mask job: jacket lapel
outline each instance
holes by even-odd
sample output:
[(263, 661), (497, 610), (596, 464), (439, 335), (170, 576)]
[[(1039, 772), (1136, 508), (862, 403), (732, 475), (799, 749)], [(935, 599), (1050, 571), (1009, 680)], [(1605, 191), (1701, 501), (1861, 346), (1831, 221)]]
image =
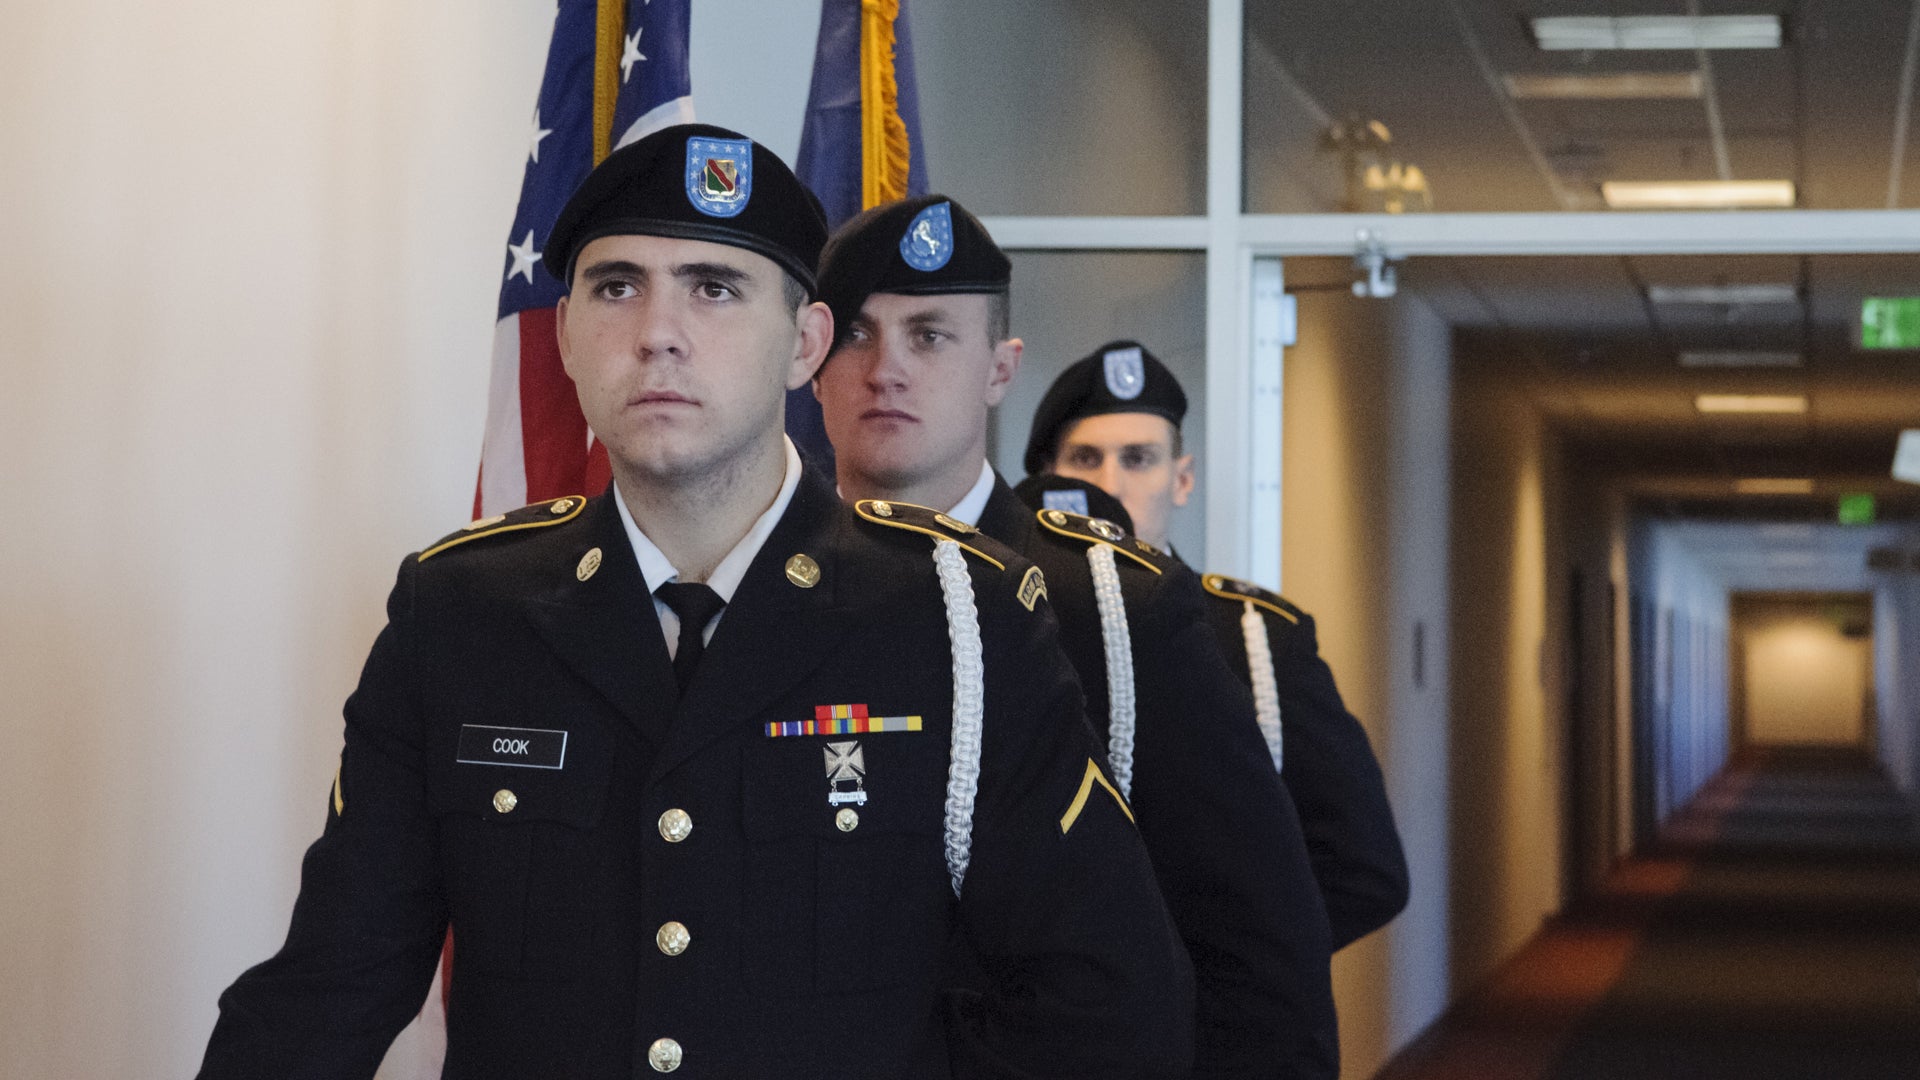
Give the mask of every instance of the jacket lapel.
[(567, 556), (577, 561), (595, 546), (601, 551), (601, 566), (583, 582), (570, 569), (563, 583), (526, 601), (525, 612), (550, 647), (575, 672), (620, 711), (639, 735), (657, 746), (665, 743), (678, 691), (648, 585), (644, 581), (613, 501), (612, 489), (592, 501), (584, 514), (590, 525)]
[[(852, 625), (855, 614), (843, 601), (840, 554), (846, 539), (838, 534), (845, 513), (831, 487), (811, 469), (806, 469), (786, 512), (754, 559), (715, 630), (683, 698), (663, 753), (657, 757), (653, 773), (657, 779), (716, 740), (736, 735), (742, 726), (762, 722), (766, 707), (832, 656)], [(788, 560), (802, 553), (815, 561), (821, 573), (813, 587), (797, 586), (787, 575)], [(808, 719), (809, 715), (766, 719)]]

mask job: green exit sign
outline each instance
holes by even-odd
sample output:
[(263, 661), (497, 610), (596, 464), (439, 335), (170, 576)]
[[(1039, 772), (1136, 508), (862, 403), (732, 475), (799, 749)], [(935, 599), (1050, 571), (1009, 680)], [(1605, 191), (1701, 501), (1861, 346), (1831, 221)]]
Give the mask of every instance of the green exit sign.
[(1838, 522), (1843, 525), (1865, 525), (1874, 523), (1876, 510), (1875, 497), (1872, 493), (1853, 493), (1840, 496), (1838, 503)]
[(1860, 348), (1870, 350), (1920, 350), (1920, 297), (1869, 297), (1862, 298)]

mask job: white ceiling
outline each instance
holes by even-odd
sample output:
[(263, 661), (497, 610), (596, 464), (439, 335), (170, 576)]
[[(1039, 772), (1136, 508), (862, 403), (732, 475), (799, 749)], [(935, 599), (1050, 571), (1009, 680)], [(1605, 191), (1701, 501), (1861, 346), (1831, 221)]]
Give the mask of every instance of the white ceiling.
[[(1783, 49), (1710, 53), (1711, 81), (1721, 120), (1717, 142), (1706, 101), (1511, 101), (1499, 81), (1501, 75), (1699, 70), (1694, 53), (1543, 53), (1529, 39), (1526, 20), (1535, 15), (1685, 14), (1683, 0), (1290, 0), (1247, 7), (1248, 32), (1326, 116), (1379, 119), (1392, 129), (1393, 154), (1428, 173), (1437, 211), (1542, 211), (1595, 208), (1600, 180), (1712, 179), (1723, 155), (1732, 179), (1794, 179), (1807, 209), (1871, 209), (1920, 206), (1920, 145), (1900, 132), (1898, 101), (1917, 0), (1826, 0), (1811, 2), (1701, 0), (1702, 14), (1779, 12), (1787, 32)], [(1920, 425), (1920, 353), (1864, 353), (1851, 348), (1860, 298), (1869, 295), (1920, 295), (1920, 259), (1882, 256), (1668, 257), (1414, 258), (1400, 269), (1401, 290), (1431, 305), (1459, 329), (1458, 359), (1525, 382), (1570, 445), (1573, 459), (1612, 473), (1649, 478), (1649, 491), (1674, 506), (1712, 509), (1728, 499), (1730, 477), (1808, 475), (1822, 480), (1817, 496), (1798, 500), (1733, 500), (1727, 512), (1831, 517), (1834, 490), (1878, 490), (1885, 514), (1920, 516), (1920, 488), (1887, 477), (1898, 431)], [(1752, 306), (1681, 306), (1650, 303), (1648, 285), (1792, 284), (1797, 302)], [(1702, 417), (1692, 404), (1699, 393), (1805, 393), (1812, 404), (1805, 416), (1758, 419)], [(1786, 351), (1805, 356), (1798, 369), (1683, 370), (1676, 354), (1695, 349)], [(1344, 259), (1289, 259), (1288, 288), (1343, 288), (1354, 272)], [(1692, 478), (1702, 484), (1685, 494), (1657, 489)], [(1294, 107), (1249, 101), (1249, 109)]]
[(1325, 115), (1380, 120), (1392, 130), (1394, 155), (1420, 166), (1432, 181), (1437, 211), (1597, 209), (1600, 180), (1787, 179), (1798, 183), (1802, 209), (1865, 209), (1920, 206), (1920, 139), (1906, 138), (1896, 164), (1902, 67), (1909, 53), (1909, 0), (1700, 0), (1701, 14), (1781, 14), (1786, 38), (1782, 49), (1713, 51), (1707, 55), (1707, 83), (1720, 119), (1717, 141), (1708, 101), (1550, 101), (1509, 99), (1499, 77), (1508, 74), (1596, 74), (1634, 71), (1691, 72), (1701, 69), (1692, 51), (1586, 53), (1541, 51), (1531, 41), (1527, 20), (1538, 15), (1686, 14), (1683, 0), (1291, 0), (1246, 5), (1248, 37), (1274, 57)]

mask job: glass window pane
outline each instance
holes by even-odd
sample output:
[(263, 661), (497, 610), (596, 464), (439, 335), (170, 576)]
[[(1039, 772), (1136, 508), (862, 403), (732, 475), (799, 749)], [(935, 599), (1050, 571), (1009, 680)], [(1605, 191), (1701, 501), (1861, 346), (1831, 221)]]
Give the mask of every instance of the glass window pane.
[(934, 1), (909, 4), (931, 184), (983, 215), (1191, 215), (1204, 213), (1206, 126), (1206, 5), (1204, 0), (1105, 0), (1098, 4), (1061, 0), (986, 0), (965, 4)]
[[(1920, 207), (1920, 137), (1900, 142), (1899, 91), (1910, 5), (1870, 4), (1792, 14), (1778, 48), (1550, 49), (1536, 43), (1531, 17), (1567, 13), (1553, 2), (1355, 3), (1347, 0), (1245, 3), (1246, 209), (1258, 213), (1381, 211), (1397, 196), (1409, 210), (1468, 212), (1595, 211), (1609, 208), (1605, 186), (1622, 182), (1702, 184), (1775, 180), (1792, 186), (1783, 195), (1801, 210)], [(1365, 137), (1369, 120), (1383, 125), (1390, 143)], [(1737, 195), (1695, 188), (1693, 198)], [(1405, 180), (1415, 168), (1424, 184)]]
[[(1173, 371), (1187, 395), (1189, 408), (1182, 432), (1187, 452), (1198, 455), (1205, 443), (1205, 258), (1199, 253), (1013, 252), (1012, 332), (1026, 343), (1023, 368), (989, 428), (989, 456), (1011, 483), (1025, 477), (1022, 461), (1035, 409), (1048, 387), (1065, 368), (1111, 340), (1136, 339)], [(1204, 499), (1197, 489), (1187, 506), (1174, 512), (1171, 533), (1173, 545), (1187, 559), (1204, 558)], [(1206, 463), (1202, 457), (1197, 464), (1204, 488)]]

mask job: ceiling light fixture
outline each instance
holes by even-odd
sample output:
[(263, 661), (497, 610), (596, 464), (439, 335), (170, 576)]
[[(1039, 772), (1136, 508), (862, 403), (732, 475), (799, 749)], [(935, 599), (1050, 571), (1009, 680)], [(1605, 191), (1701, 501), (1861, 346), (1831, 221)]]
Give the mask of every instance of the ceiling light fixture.
[(1798, 303), (1799, 298), (1798, 286), (1790, 283), (1755, 283), (1693, 286), (1650, 285), (1647, 289), (1648, 299), (1657, 304), (1741, 305), (1784, 304)]
[(1551, 100), (1681, 100), (1702, 98), (1704, 87), (1700, 72), (1674, 73), (1642, 72), (1593, 75), (1509, 74), (1503, 77), (1509, 95), (1516, 99)]
[(1743, 478), (1734, 480), (1734, 490), (1740, 494), (1785, 495), (1811, 495), (1814, 490), (1814, 481), (1810, 478)]
[(1679, 365), (1684, 368), (1706, 368), (1717, 369), (1740, 368), (1797, 368), (1803, 365), (1803, 356), (1796, 352), (1787, 352), (1728, 350), (1695, 350), (1681, 352), (1678, 356)]
[(1803, 414), (1808, 411), (1809, 403), (1805, 395), (1700, 394), (1696, 396), (1695, 402), (1698, 412), (1712, 414)]
[(1778, 49), (1782, 40), (1782, 23), (1779, 15), (1720, 15), (1712, 16), (1630, 16), (1626, 17), (1558, 16), (1531, 19), (1533, 36), (1540, 49), (1550, 51), (1745, 49)]
[(1678, 209), (1792, 208), (1797, 201), (1794, 182), (1785, 180), (1753, 180), (1749, 181), (1605, 181), (1601, 186), (1603, 199), (1609, 208), (1633, 210)]

